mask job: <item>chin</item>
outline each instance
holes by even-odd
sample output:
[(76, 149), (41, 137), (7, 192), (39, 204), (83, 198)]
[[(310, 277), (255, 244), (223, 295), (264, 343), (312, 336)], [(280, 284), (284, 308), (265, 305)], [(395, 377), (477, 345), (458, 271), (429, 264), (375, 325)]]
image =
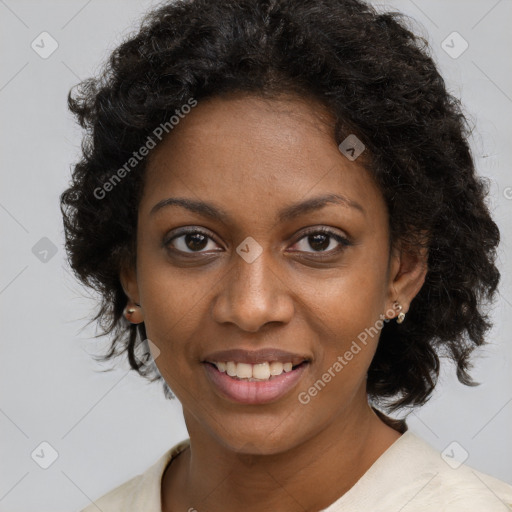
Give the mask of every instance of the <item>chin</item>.
[(274, 415), (261, 418), (253, 413), (244, 418), (235, 418), (229, 423), (220, 421), (212, 426), (214, 431), (212, 435), (226, 448), (241, 455), (272, 455), (284, 452), (300, 444), (300, 433), (297, 428), (297, 422), (289, 414), (278, 417)]

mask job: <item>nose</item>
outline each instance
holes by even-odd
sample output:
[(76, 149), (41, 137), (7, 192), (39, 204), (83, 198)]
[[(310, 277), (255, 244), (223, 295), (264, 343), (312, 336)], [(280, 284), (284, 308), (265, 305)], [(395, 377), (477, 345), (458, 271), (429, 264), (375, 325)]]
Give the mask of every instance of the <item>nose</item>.
[(214, 301), (212, 312), (214, 320), (220, 324), (232, 323), (236, 325), (242, 330), (249, 332), (257, 332), (268, 323), (275, 322), (286, 324), (292, 319), (294, 311), (293, 294), (282, 272), (279, 272), (278, 267), (269, 251), (265, 250), (251, 264), (237, 254), (233, 265), (220, 283), (220, 290)]

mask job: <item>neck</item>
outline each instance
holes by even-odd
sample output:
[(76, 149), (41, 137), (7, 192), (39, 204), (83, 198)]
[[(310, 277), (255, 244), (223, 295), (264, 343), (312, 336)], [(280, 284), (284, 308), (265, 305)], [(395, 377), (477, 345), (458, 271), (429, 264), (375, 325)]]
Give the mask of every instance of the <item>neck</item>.
[(358, 410), (343, 414), (322, 431), (289, 450), (277, 454), (265, 455), (237, 453), (220, 444), (203, 430), (192, 418), (186, 416), (187, 426), (190, 436), (191, 448), (184, 451), (168, 468), (162, 480), (162, 511), (181, 510), (207, 510), (211, 512), (229, 512), (239, 510), (241, 506), (248, 512), (264, 509), (293, 511), (318, 510), (327, 507), (351, 488), (392, 443), (402, 435), (382, 421), (365, 402), (365, 406)]

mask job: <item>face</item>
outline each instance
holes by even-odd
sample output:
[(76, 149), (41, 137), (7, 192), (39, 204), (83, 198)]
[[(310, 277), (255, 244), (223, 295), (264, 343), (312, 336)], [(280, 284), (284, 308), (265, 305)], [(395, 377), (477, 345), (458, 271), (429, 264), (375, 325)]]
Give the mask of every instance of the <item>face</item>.
[[(295, 97), (268, 100), (246, 95), (200, 101), (149, 156), (138, 219), (136, 269), (124, 269), (120, 277), (128, 297), (141, 305), (140, 320), (144, 321), (148, 338), (160, 349), (155, 364), (182, 404), (187, 426), (235, 451), (255, 445), (260, 453), (275, 453), (295, 447), (321, 430), (337, 425), (366, 407), (366, 374), (378, 343), (378, 330), (397, 297), (406, 311), (410, 301), (421, 285), (421, 275), (395, 251), (389, 252), (388, 212), (382, 195), (371, 176), (357, 160), (351, 162), (339, 150), (332, 136), (332, 121), (319, 104)], [(227, 374), (251, 375), (264, 381), (242, 381)], [(239, 351), (227, 354), (215, 353), (234, 349)]]

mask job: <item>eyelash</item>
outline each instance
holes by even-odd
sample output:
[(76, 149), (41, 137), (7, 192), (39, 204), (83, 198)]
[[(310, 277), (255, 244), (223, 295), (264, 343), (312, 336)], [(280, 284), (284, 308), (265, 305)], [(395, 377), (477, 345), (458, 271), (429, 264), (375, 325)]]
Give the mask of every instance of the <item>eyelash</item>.
[[(338, 248), (327, 251), (305, 251), (310, 254), (315, 254), (320, 258), (325, 255), (332, 256), (337, 254), (352, 244), (348, 239), (327, 228), (321, 227), (314, 227), (304, 232), (294, 245), (309, 236), (317, 234), (325, 234), (336, 240), (340, 245)], [(163, 245), (166, 247), (170, 246), (172, 241), (188, 234), (200, 234), (216, 242), (207, 232), (197, 228), (192, 227), (190, 228), (186, 228), (177, 233), (169, 239), (165, 240)], [(173, 248), (171, 249), (181, 254), (191, 255), (194, 254), (202, 254), (202, 251), (194, 251), (188, 252)]]

